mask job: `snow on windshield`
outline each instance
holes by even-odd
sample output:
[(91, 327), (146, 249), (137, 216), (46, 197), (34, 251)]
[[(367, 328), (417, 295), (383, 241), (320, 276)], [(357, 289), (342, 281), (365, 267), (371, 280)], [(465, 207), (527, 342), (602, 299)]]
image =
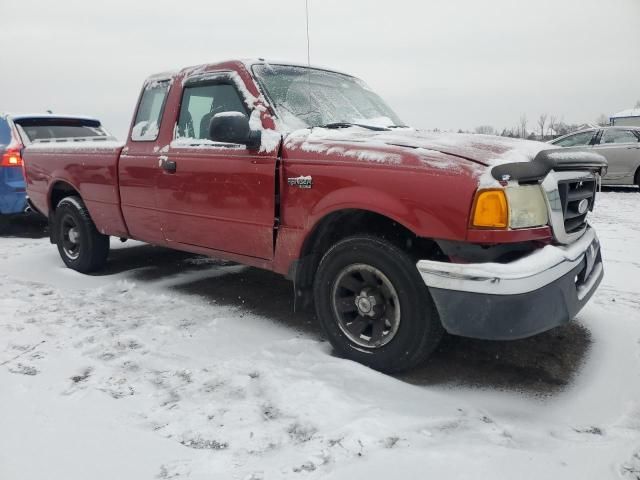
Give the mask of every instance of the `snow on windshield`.
[(385, 104), (383, 100), (358, 79), (343, 74), (304, 67), (276, 65), (254, 65), (253, 70), (259, 81), (270, 97), (278, 112), (279, 117), (285, 128), (289, 130), (335, 123), (353, 123), (384, 127), (403, 124), (394, 112)]

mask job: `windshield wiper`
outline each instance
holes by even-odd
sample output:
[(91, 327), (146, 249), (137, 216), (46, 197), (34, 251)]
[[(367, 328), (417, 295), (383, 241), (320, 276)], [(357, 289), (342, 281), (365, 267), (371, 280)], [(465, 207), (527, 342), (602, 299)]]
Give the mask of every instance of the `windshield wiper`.
[(357, 123), (343, 122), (334, 122), (326, 124), (317, 126), (315, 127), (319, 128), (336, 129), (344, 128), (348, 128), (353, 126), (357, 126), (363, 128), (375, 131), (389, 131), (389, 128)]

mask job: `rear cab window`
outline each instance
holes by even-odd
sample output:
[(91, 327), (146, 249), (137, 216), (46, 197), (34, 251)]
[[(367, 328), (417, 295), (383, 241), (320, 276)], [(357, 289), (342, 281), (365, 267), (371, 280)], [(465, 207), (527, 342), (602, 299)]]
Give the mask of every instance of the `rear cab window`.
[(159, 129), (170, 84), (170, 80), (164, 81), (154, 81), (146, 85), (139, 104), (131, 134), (131, 141), (154, 141), (158, 138)]

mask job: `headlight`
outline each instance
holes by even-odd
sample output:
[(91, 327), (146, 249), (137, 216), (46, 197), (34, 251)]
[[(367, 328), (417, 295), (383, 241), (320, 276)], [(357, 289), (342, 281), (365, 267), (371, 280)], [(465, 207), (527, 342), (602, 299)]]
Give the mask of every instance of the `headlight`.
[(521, 186), (509, 187), (505, 189), (509, 207), (509, 224), (512, 229), (526, 228), (542, 226), (548, 224), (548, 212), (545, 200), (541, 189), (539, 185), (525, 185)]
[(504, 189), (492, 189), (482, 190), (477, 193), (472, 214), (472, 226), (481, 228), (504, 229), (508, 227), (512, 229), (528, 228), (542, 226), (548, 224), (548, 212), (542, 189), (537, 185), (526, 185), (520, 186), (508, 187)]

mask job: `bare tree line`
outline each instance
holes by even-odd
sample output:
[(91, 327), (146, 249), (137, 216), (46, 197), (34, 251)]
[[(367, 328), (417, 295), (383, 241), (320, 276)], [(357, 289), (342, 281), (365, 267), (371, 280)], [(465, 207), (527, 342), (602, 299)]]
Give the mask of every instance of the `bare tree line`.
[[(472, 133), (488, 135), (497, 135), (516, 138), (522, 138), (534, 140), (550, 140), (568, 134), (585, 127), (597, 125), (600, 126), (606, 126), (610, 124), (610, 118), (604, 113), (599, 115), (593, 123), (586, 123), (578, 124), (565, 122), (563, 118), (545, 112), (539, 115), (532, 130), (528, 130), (529, 122), (526, 114), (522, 114), (514, 127), (508, 128), (503, 128), (501, 131), (492, 126), (487, 124), (476, 127), (472, 132), (468, 131), (458, 130), (459, 133)], [(640, 109), (640, 99), (636, 103), (635, 108)]]
[[(474, 133), (478, 134), (493, 135), (497, 135), (515, 138), (522, 138), (534, 140), (549, 140), (572, 132), (591, 124), (584, 123), (580, 124), (568, 123), (561, 117), (559, 118), (555, 115), (551, 115), (545, 112), (539, 115), (535, 122), (534, 128), (529, 130), (529, 121), (526, 114), (521, 115), (518, 122), (515, 127), (509, 128), (504, 128), (501, 132), (490, 125), (480, 125), (474, 129)], [(604, 114), (600, 114), (594, 123), (598, 125), (604, 126), (609, 124), (609, 118)], [(461, 133), (467, 133), (460, 130), (458, 131)], [(640, 100), (637, 107), (640, 108)]]

